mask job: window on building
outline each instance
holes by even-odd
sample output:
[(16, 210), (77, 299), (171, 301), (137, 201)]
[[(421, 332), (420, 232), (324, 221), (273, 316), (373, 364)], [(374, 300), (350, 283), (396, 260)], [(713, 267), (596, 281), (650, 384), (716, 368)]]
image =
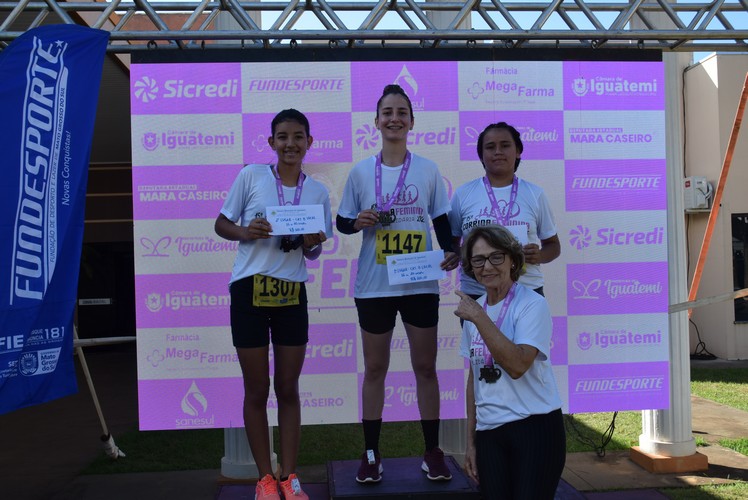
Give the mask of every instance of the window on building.
[[(746, 266), (746, 253), (748, 253), (748, 214), (732, 214), (732, 244), (733, 266), (733, 278), (734, 290), (739, 290), (745, 288), (748, 281), (748, 276)], [(735, 322), (744, 322), (748, 323), (748, 297), (734, 299)]]

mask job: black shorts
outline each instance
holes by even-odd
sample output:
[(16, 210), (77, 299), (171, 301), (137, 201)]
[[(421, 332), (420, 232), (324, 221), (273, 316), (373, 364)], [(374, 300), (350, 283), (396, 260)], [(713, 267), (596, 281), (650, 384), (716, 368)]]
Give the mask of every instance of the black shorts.
[(435, 327), (438, 322), (439, 294), (418, 294), (404, 296), (368, 298), (356, 298), (355, 303), (357, 308), (360, 326), (364, 331), (375, 334), (381, 334), (386, 333), (394, 329), (397, 314), (399, 311), (403, 322), (419, 328), (428, 328)]
[(230, 315), (233, 345), (238, 348), (254, 348), (268, 346), (271, 336), (273, 345), (294, 346), (302, 346), (308, 342), (308, 324), (307, 297), (305, 283), (300, 283), (299, 304), (279, 307), (253, 306), (254, 276), (236, 281), (230, 285), (230, 294), (231, 298)]

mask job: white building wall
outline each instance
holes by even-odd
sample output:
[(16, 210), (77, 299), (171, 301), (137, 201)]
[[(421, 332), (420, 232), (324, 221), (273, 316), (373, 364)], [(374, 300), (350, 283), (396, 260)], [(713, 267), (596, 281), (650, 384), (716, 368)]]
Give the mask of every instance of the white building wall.
[[(698, 175), (705, 176), (716, 189), (748, 68), (748, 55), (736, 54), (713, 54), (685, 71), (685, 176)], [(727, 179), (718, 218), (715, 225), (697, 296), (702, 298), (733, 292), (732, 238), (731, 219), (734, 213), (748, 213), (748, 128), (746, 116), (738, 138)], [(696, 326), (707, 350), (722, 359), (748, 359), (748, 324), (736, 324), (733, 302), (729, 300), (694, 309), (690, 329), (691, 353), (696, 349), (698, 341)], [(708, 212), (685, 214), (689, 260), (689, 283), (693, 278), (709, 217)]]

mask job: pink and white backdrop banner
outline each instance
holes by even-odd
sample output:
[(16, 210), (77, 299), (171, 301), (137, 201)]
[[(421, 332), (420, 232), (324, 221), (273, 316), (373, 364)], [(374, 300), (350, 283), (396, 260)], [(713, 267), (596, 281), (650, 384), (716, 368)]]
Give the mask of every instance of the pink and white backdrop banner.
[[(377, 152), (382, 142), (374, 126), (375, 104), (384, 85), (395, 82), (403, 86), (412, 98), (416, 118), (408, 148), (437, 162), (450, 195), (457, 186), (484, 174), (475, 151), (477, 135), (490, 122), (505, 121), (518, 127), (526, 149), (518, 175), (545, 188), (555, 214), (563, 250), (560, 258), (543, 268), (554, 327), (551, 359), (567, 413), (669, 408), (665, 135), (663, 66), (660, 62), (504, 61), (358, 62), (132, 64), (131, 79), (134, 228), (140, 428), (145, 430), (243, 426), (241, 373), (230, 335), (228, 282), (237, 244), (217, 237), (212, 227), (234, 178), (244, 164), (274, 162), (274, 154), (267, 144), (271, 118), (281, 109), (294, 107), (308, 115), (315, 141), (305, 160), (305, 171), (328, 187), (334, 214), (351, 164)], [(361, 235), (334, 235), (318, 261), (309, 262), (310, 343), (300, 384), (303, 424), (358, 422), (361, 416), (360, 391), (363, 363), (353, 293)], [(453, 271), (441, 283), (438, 362), (443, 418), (463, 418), (466, 364), (459, 354), (460, 325), (454, 314), (459, 275)], [(407, 338), (399, 324), (392, 342), (392, 362), (386, 385), (385, 421), (419, 418)], [(268, 405), (271, 422), (276, 423), (276, 403), (272, 394)]]

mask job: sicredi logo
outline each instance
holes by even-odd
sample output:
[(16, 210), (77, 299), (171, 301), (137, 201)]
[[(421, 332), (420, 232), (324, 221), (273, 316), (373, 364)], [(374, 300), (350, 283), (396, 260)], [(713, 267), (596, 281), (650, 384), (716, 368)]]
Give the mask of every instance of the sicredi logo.
[(577, 335), (577, 344), (579, 348), (586, 351), (594, 347), (601, 349), (645, 345), (658, 345), (662, 343), (662, 334), (661, 330), (649, 333), (641, 333), (623, 329), (606, 330), (604, 329), (593, 333), (589, 332), (582, 332)]
[(151, 152), (156, 150), (160, 147), (164, 147), (169, 150), (194, 149), (206, 149), (211, 148), (216, 149), (233, 147), (235, 143), (235, 132), (230, 132), (227, 134), (207, 134), (202, 132), (191, 130), (170, 130), (162, 133), (148, 132), (144, 133), (142, 139), (142, 144), (145, 150)]
[(159, 91), (159, 88), (156, 80), (146, 76), (144, 76), (137, 81), (134, 85), (135, 92), (134, 90), (135, 97), (145, 104), (156, 99)]
[[(433, 145), (454, 145), (457, 137), (457, 127), (450, 126), (434, 131), (413, 131), (408, 134), (407, 142), (407, 146)], [(355, 133), (355, 141), (358, 146), (365, 150), (377, 149), (379, 144), (380, 136), (379, 132), (375, 127), (365, 124), (358, 128)]]
[(619, 77), (600, 77), (587, 79), (583, 77), (575, 78), (572, 82), (572, 92), (579, 97), (583, 97), (589, 94), (598, 96), (609, 95), (652, 95), (657, 93), (658, 89), (658, 83), (657, 79), (641, 81), (631, 81), (625, 78)]
[(569, 232), (569, 243), (579, 251), (592, 245), (599, 246), (662, 245), (664, 241), (664, 227), (658, 226), (649, 231), (619, 231), (612, 227), (605, 227), (598, 229), (593, 240), (592, 233), (588, 227), (582, 225), (578, 225)]
[(146, 76), (142, 76), (134, 85), (134, 94), (137, 99), (144, 103), (149, 103), (155, 101), (159, 96), (163, 99), (183, 98), (183, 99), (212, 98), (232, 98), (237, 96), (239, 86), (238, 79), (228, 79), (219, 83), (194, 83), (186, 82), (181, 79), (172, 79), (164, 81), (162, 92), (156, 79)]

